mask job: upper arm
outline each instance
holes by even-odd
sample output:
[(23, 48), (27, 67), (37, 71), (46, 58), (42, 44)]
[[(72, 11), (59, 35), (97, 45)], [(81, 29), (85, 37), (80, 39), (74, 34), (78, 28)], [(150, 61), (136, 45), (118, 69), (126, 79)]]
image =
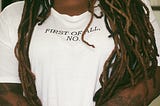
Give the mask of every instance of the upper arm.
[[(15, 35), (15, 34), (11, 32), (12, 26), (13, 28), (12, 24), (9, 24), (10, 20), (8, 20), (14, 17), (10, 16), (10, 12), (9, 9), (6, 9), (0, 13), (0, 83), (20, 83), (18, 72), (18, 62), (15, 57), (14, 50), (13, 42), (12, 41)], [(13, 37), (10, 36), (12, 35)], [(18, 36), (17, 34), (16, 36)]]

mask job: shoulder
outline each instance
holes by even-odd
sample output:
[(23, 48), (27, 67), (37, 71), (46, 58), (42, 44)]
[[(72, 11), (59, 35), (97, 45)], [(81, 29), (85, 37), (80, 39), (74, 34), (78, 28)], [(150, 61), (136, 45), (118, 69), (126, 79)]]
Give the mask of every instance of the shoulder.
[(24, 1), (17, 1), (19, 2), (15, 2), (11, 4), (4, 8), (4, 10), (0, 13), (0, 17), (4, 17), (5, 20), (9, 18), (16, 18), (22, 15), (23, 8), (24, 4)]
[(12, 11), (20, 9), (23, 9), (24, 3), (24, 1), (19, 1), (12, 3), (6, 7), (5, 7), (3, 11)]
[(2, 23), (6, 23), (7, 26), (10, 27), (17, 25), (17, 27), (20, 22), (22, 15), (23, 8), (24, 4), (24, 1), (17, 1), (19, 2), (15, 2), (11, 4), (4, 8), (2, 12), (0, 14), (0, 22)]
[(0, 37), (2, 43), (2, 39), (5, 43), (7, 42), (9, 46), (12, 46), (12, 42), (13, 42), (17, 40), (17, 37), (18, 33), (17, 32), (19, 24), (21, 20), (22, 14), (24, 3), (23, 1), (19, 1), (21, 2), (16, 2), (9, 5), (5, 8), (3, 10), (0, 14), (0, 34), (1, 32)]

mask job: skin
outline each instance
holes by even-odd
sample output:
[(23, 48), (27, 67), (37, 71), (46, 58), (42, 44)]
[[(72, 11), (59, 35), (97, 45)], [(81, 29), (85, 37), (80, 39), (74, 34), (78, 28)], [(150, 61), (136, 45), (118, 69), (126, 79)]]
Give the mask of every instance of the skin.
[(22, 89), (20, 84), (10, 83), (6, 83), (4, 84), (0, 84), (0, 106), (29, 106), (24, 96), (23, 97)]
[[(147, 85), (149, 89), (147, 98), (145, 92), (145, 88), (144, 83), (143, 81), (136, 85), (136, 86), (124, 89), (120, 91), (116, 94), (108, 101), (101, 106), (143, 106), (144, 104), (148, 104), (155, 98), (160, 94), (160, 67), (158, 67), (156, 73), (156, 78), (155, 76), (156, 84), (155, 82), (156, 87), (154, 89), (152, 79), (147, 80)], [(14, 92), (8, 89), (19, 89), (19, 88), (12, 85), (16, 85), (19, 86), (19, 84), (0, 84), (0, 106), (29, 106), (22, 92)], [(71, 16), (78, 15), (79, 15), (87, 11), (88, 9), (88, 0), (54, 0), (54, 6), (55, 10), (62, 14), (67, 14)], [(146, 101), (145, 98), (145, 96), (146, 97)], [(146, 103), (144, 102), (147, 101)]]
[[(89, 5), (88, 0), (54, 0), (54, 9), (60, 13), (62, 14), (66, 14), (71, 16), (78, 15), (79, 15), (87, 11), (88, 9), (88, 3)], [(93, 2), (96, 2), (92, 0), (90, 0)]]
[(153, 87), (153, 83), (154, 84), (152, 79), (147, 80), (148, 94), (146, 97), (145, 93), (146, 95), (146, 91), (145, 87), (147, 86), (144, 85), (144, 81), (142, 81), (136, 85), (136, 86), (124, 89), (116, 94), (108, 101), (101, 106), (144, 106), (144, 103), (147, 106), (160, 94), (160, 78), (159, 80), (160, 74), (160, 67), (159, 65), (155, 74), (155, 87)]

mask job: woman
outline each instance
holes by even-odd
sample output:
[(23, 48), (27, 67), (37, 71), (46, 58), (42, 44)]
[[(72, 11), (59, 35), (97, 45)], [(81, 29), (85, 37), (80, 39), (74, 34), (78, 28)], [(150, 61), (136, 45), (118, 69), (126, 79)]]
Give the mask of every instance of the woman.
[(158, 67), (160, 59), (157, 62), (158, 51), (156, 46), (155, 37), (158, 39), (158, 28), (155, 29), (155, 35), (154, 32), (154, 28), (158, 27), (151, 10), (151, 15), (145, 4), (148, 4), (148, 1), (134, 0), (121, 1), (93, 0), (33, 0), (25, 0), (25, 2), (18, 2), (13, 4), (8, 7), (1, 13), (0, 25), (0, 30), (1, 34), (0, 38), (1, 44), (0, 48), (1, 50), (1, 70), (0, 74), (1, 90), (0, 102), (2, 105), (27, 106), (25, 105), (34, 106), (99, 106), (141, 106), (145, 105), (146, 106), (159, 94), (160, 82), (158, 78), (160, 75)]

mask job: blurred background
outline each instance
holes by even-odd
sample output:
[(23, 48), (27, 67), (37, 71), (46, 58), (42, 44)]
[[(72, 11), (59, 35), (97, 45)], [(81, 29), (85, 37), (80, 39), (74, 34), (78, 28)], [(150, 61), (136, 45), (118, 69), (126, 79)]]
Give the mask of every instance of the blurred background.
[[(159, 23), (160, 26), (160, 0), (150, 0), (152, 8), (154, 11), (156, 17)], [(160, 105), (159, 104), (159, 106), (160, 106)]]
[[(157, 19), (160, 26), (160, 0), (150, 0), (152, 8)], [(19, 0), (0, 0), (0, 11), (8, 5), (16, 1), (21, 1)], [(149, 106), (160, 106), (160, 96), (152, 102)]]

